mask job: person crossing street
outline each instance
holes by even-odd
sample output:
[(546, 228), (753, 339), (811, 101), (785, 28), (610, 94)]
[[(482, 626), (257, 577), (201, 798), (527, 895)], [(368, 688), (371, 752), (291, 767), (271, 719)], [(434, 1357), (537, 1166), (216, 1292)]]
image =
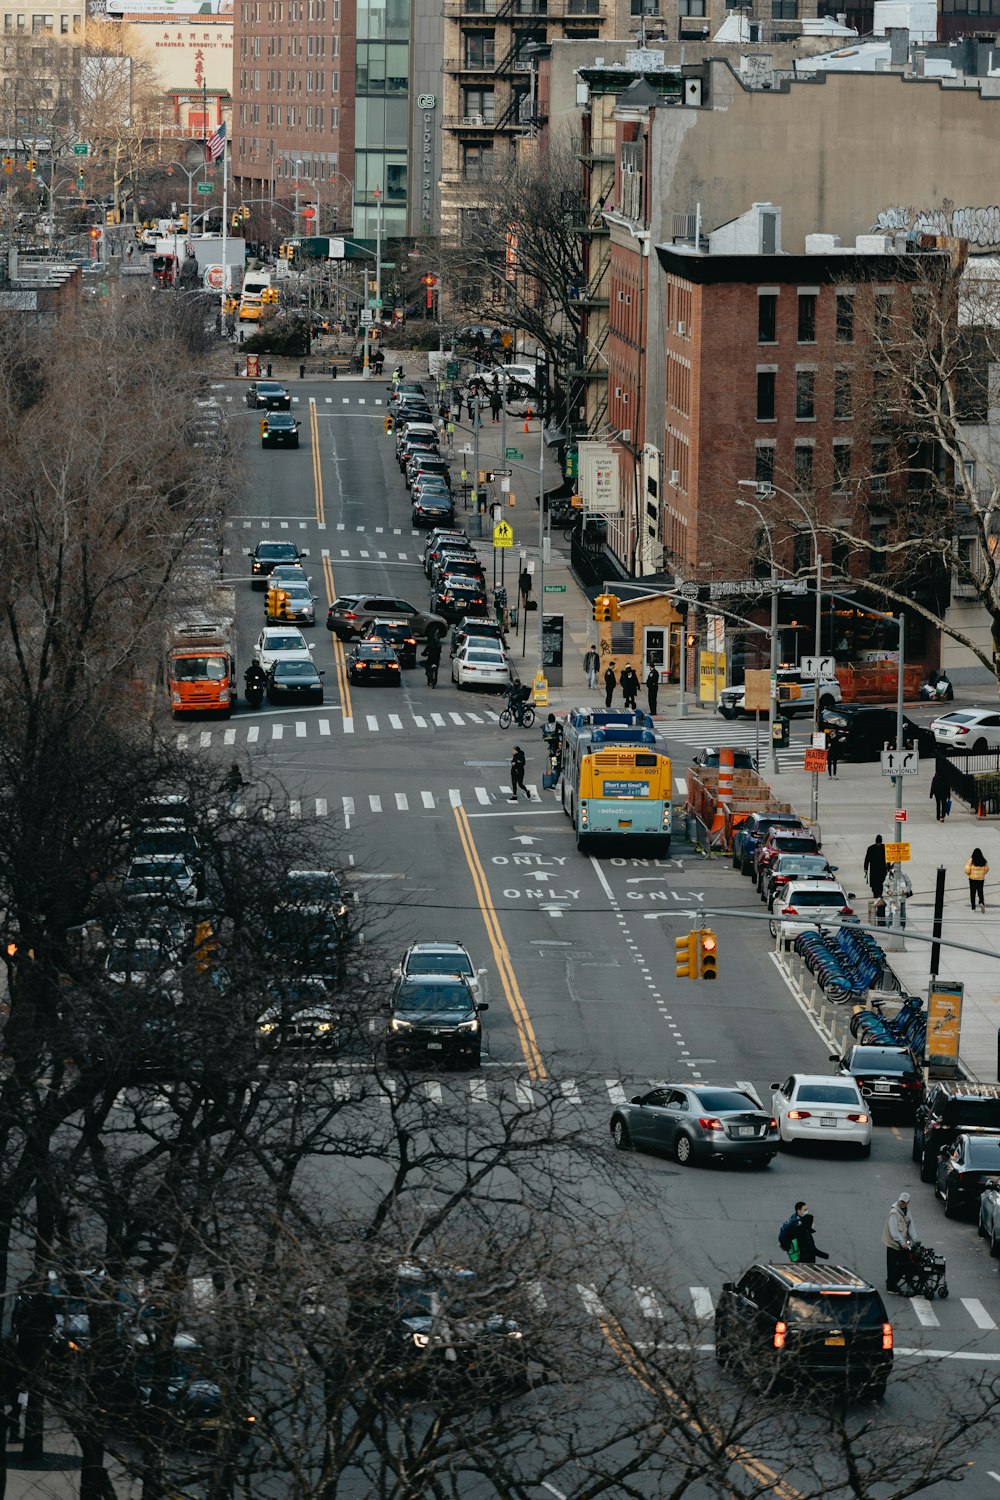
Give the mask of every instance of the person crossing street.
[(531, 795), (525, 785), (524, 778), (526, 762), (524, 753), (520, 746), (514, 745), (510, 763), (511, 793), (510, 801), (517, 803), (519, 789), (524, 791), (527, 800), (531, 801)]
[(910, 1193), (902, 1192), (890, 1208), (882, 1236), (882, 1242), (886, 1249), (886, 1286), (890, 1293), (899, 1294), (899, 1282), (909, 1259), (908, 1253), (916, 1238), (914, 1227), (909, 1211)]
[(426, 679), (429, 687), (435, 688), (437, 684), (441, 653), (441, 645), (439, 636), (432, 632), (427, 638), (421, 658), (424, 662)]

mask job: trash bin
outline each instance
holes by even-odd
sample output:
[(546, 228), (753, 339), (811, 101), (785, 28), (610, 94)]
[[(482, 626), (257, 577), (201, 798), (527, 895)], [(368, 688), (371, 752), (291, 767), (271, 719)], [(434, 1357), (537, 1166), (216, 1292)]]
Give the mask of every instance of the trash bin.
[(772, 742), (775, 747), (787, 747), (789, 743), (790, 721), (785, 715), (780, 715), (775, 718), (772, 728)]

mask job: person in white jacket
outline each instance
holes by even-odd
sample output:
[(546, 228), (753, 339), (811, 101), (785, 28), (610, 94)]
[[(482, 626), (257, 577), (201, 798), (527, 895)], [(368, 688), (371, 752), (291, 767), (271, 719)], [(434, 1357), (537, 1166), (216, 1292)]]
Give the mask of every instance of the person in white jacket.
[(881, 1239), (886, 1248), (886, 1286), (890, 1293), (899, 1294), (899, 1279), (908, 1261), (908, 1253), (916, 1238), (912, 1219), (909, 1211), (910, 1193), (902, 1192), (890, 1208)]

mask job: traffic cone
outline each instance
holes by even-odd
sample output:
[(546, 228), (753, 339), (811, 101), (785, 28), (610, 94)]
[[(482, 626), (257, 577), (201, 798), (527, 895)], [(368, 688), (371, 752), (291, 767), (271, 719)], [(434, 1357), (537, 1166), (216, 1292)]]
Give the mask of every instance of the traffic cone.
[(981, 801), (977, 803), (977, 808), (976, 817), (980, 820), (985, 820), (985, 815), (983, 805)]

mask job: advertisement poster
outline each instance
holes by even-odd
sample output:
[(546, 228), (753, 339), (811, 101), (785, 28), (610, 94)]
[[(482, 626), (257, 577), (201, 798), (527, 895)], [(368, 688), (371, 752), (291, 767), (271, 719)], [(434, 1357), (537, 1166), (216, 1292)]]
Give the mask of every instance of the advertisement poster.
[(962, 982), (934, 980), (929, 991), (926, 1053), (928, 1065), (957, 1066), (959, 1061), (961, 1018), (964, 989)]

